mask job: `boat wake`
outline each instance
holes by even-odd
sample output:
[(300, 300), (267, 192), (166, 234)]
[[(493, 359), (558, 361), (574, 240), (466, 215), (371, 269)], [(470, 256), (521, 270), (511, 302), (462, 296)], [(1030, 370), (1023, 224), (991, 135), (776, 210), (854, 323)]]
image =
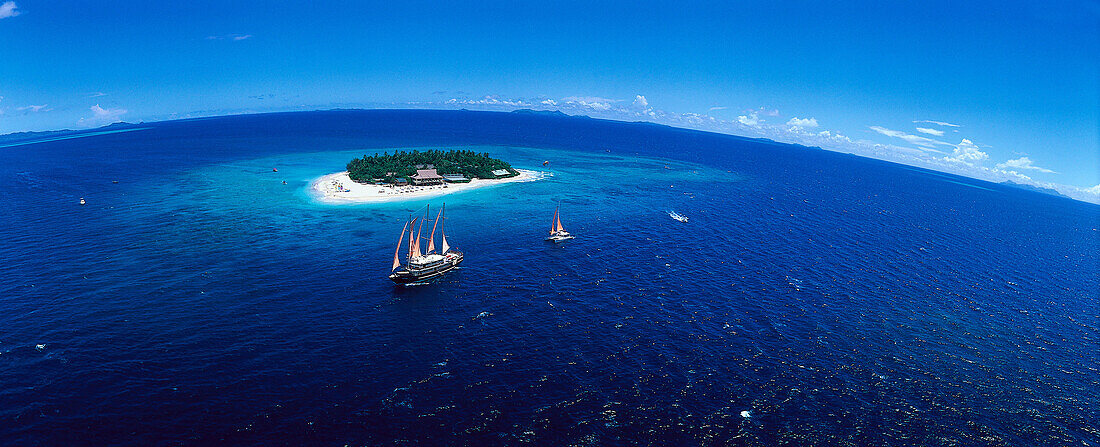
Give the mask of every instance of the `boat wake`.
[(687, 223), (689, 220), (687, 217), (675, 211), (672, 210), (668, 210), (668, 215), (673, 219), (683, 223)]

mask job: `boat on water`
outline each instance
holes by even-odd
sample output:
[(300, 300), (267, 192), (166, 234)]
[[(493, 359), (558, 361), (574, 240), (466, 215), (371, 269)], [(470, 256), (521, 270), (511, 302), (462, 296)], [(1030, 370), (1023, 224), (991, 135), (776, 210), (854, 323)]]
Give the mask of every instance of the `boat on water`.
[(548, 238), (547, 236), (546, 241), (559, 242), (575, 238), (572, 235), (563, 228), (560, 219), (560, 203), (555, 210)]
[[(421, 248), (421, 238), (422, 232), (428, 221), (429, 214), (426, 209), (424, 219), (415, 218), (405, 224), (395, 250), (392, 269), (389, 278), (397, 284), (406, 284), (422, 282), (436, 278), (456, 268), (463, 261), (463, 253), (452, 250), (445, 235), (444, 225), (445, 207), (437, 214), (428, 237), (428, 244), (424, 252)], [(442, 242), (440, 251), (436, 252), (434, 241), (434, 236), (437, 226), (440, 231)], [(405, 235), (407, 231), (409, 235), (404, 265), (401, 262), (401, 249), (405, 242)]]
[(687, 223), (689, 220), (687, 217), (682, 215), (677, 212), (673, 211), (669, 211), (668, 213), (671, 218), (678, 221), (683, 223)]

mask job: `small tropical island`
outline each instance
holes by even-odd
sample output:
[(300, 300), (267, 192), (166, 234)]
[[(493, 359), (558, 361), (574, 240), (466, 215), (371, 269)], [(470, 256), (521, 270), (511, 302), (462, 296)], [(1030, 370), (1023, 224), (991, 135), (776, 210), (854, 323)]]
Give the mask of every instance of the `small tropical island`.
[(347, 165), (347, 172), (352, 180), (361, 183), (375, 183), (398, 184), (402, 182), (413, 185), (418, 182), (444, 181), (465, 183), (473, 179), (497, 179), (518, 176), (519, 172), (512, 168), (510, 164), (504, 161), (490, 157), (488, 153), (478, 153), (468, 150), (432, 150), (424, 151), (412, 150), (411, 152), (397, 151), (392, 155), (387, 152), (351, 160)]
[(347, 163), (346, 171), (323, 176), (313, 181), (310, 189), (313, 195), (322, 202), (337, 204), (384, 202), (428, 198), (493, 185), (541, 179), (542, 173), (513, 168), (508, 162), (491, 157), (488, 153), (480, 153), (470, 150), (434, 150), (419, 150), (387, 152), (355, 158)]

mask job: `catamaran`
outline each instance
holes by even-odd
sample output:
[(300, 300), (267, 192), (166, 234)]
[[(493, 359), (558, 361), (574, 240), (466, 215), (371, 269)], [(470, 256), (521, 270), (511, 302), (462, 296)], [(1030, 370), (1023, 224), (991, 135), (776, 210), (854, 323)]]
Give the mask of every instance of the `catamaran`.
[(569, 239), (573, 239), (574, 237), (562, 227), (560, 220), (560, 213), (559, 215), (560, 203), (555, 210), (548, 238), (547, 236), (546, 241), (561, 242)]
[[(445, 206), (437, 215), (428, 238), (427, 250), (422, 253), (420, 244), (422, 231), (426, 225), (429, 214), (427, 209), (423, 220), (415, 218), (405, 224), (395, 250), (390, 279), (399, 284), (406, 284), (420, 282), (436, 278), (457, 267), (463, 261), (463, 254), (451, 249), (446, 237), (443, 223)], [(400, 257), (402, 246), (405, 240), (406, 229), (409, 235), (406, 262), (403, 266)], [(442, 239), (441, 251), (435, 252), (434, 234), (438, 226)]]

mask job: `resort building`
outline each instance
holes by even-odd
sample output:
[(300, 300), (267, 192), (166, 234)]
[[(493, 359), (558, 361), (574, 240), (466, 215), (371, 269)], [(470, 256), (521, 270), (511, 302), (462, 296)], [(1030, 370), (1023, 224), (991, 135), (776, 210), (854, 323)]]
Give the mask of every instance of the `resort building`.
[(436, 169), (419, 169), (412, 177), (413, 183), (416, 185), (435, 185), (442, 184), (444, 178), (438, 174)]
[(462, 174), (445, 174), (442, 176), (444, 181), (450, 183), (461, 183), (470, 181)]
[(493, 170), (492, 173), (495, 177), (499, 177), (506, 176), (510, 174), (508, 170), (504, 169), (499, 169), (497, 170)]

